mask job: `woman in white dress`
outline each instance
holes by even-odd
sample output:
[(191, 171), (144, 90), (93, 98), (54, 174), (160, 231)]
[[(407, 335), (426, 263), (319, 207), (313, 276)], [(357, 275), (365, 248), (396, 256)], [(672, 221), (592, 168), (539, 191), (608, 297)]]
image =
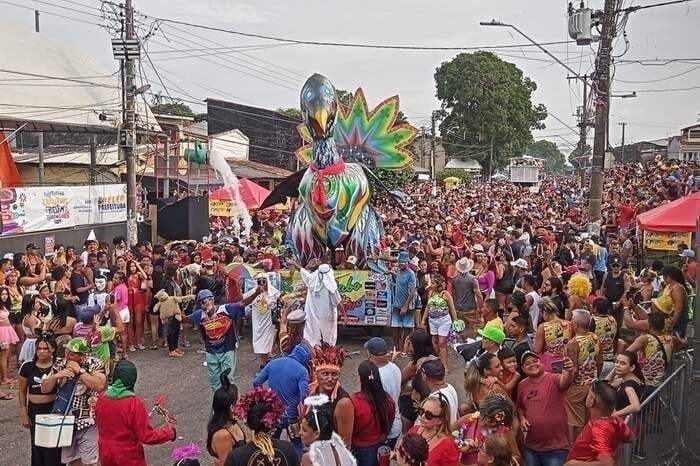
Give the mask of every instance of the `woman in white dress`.
[(305, 446), (309, 447), (307, 452), (302, 455), (301, 466), (357, 466), (356, 459), (345, 446), (341, 438), (333, 429), (333, 420), (329, 409), (330, 401), (326, 395), (308, 397), (304, 402), (310, 409), (301, 422), (300, 437)]
[[(257, 285), (262, 291), (250, 305), (252, 326), (252, 344), (254, 354), (260, 355), (260, 362), (261, 368), (266, 364), (273, 347), (277, 330), (272, 320), (271, 312), (274, 308), (280, 295), (279, 290), (270, 283), (269, 275), (261, 271), (256, 277)], [(243, 298), (247, 298), (249, 294), (255, 293), (255, 288), (245, 294)]]

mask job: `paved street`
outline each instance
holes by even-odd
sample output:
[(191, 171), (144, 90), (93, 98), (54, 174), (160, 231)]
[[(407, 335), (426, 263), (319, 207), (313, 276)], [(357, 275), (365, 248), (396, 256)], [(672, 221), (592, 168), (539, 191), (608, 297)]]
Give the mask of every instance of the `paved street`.
[[(164, 348), (158, 351), (138, 351), (131, 357), (139, 369), (139, 377), (136, 388), (137, 394), (146, 400), (148, 406), (152, 403), (156, 395), (164, 392), (168, 393), (168, 406), (178, 419), (177, 430), (178, 442), (159, 446), (151, 446), (146, 448), (149, 465), (160, 466), (171, 465), (170, 452), (174, 446), (194, 441), (204, 448), (206, 437), (206, 425), (208, 420), (212, 393), (207, 382), (206, 369), (202, 364), (204, 356), (195, 352), (199, 346), (196, 342), (196, 336), (190, 333), (193, 344), (184, 358), (177, 360), (166, 357)], [(5, 466), (23, 466), (29, 464), (29, 432), (20, 426), (17, 407), (17, 390), (12, 390), (15, 400), (0, 402), (0, 465)], [(252, 379), (259, 365), (258, 358), (251, 353), (249, 329), (241, 343), (241, 350), (238, 361), (237, 382), (241, 393), (251, 387)], [(366, 355), (363, 351), (347, 361), (342, 374), (343, 386), (351, 393), (359, 388), (356, 368)], [(356, 328), (341, 332), (340, 342), (350, 352), (359, 351), (368, 334), (364, 329)], [(450, 362), (450, 373), (449, 380), (463, 397), (463, 375), (461, 360), (452, 352)], [(199, 459), (203, 464), (213, 464), (208, 454), (204, 452)], [(405, 359), (398, 361), (400, 366)]]

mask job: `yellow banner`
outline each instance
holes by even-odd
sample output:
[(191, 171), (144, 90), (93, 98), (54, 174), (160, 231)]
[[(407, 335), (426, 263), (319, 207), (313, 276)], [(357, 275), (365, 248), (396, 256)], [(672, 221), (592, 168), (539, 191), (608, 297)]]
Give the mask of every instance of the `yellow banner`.
[(209, 199), (209, 215), (212, 216), (230, 217), (233, 203), (229, 200)]
[(692, 237), (692, 232), (674, 233), (662, 233), (645, 231), (643, 244), (646, 249), (669, 251), (676, 251), (679, 244), (683, 243), (690, 246)]

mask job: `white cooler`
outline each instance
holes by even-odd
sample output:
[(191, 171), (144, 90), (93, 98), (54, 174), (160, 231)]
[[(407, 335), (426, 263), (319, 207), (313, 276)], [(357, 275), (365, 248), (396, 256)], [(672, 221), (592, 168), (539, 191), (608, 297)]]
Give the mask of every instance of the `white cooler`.
[(71, 446), (72, 442), (75, 422), (75, 417), (71, 415), (55, 414), (37, 414), (35, 420), (35, 433), (34, 444), (41, 447), (50, 448)]

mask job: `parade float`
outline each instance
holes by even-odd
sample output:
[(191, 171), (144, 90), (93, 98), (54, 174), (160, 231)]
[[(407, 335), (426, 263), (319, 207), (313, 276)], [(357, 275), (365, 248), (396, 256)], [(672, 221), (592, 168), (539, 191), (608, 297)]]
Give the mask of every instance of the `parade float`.
[[(357, 270), (338, 270), (336, 275), (349, 323), (357, 325), (389, 325), (391, 311), (391, 276), (387, 274), (390, 264), (381, 258), (380, 240), (385, 231), (381, 219), (370, 203), (373, 185), (384, 191), (400, 205), (400, 194), (390, 191), (375, 174), (375, 169), (402, 170), (410, 166), (414, 159), (408, 147), (417, 134), (417, 129), (408, 124), (396, 124), (399, 107), (398, 95), (388, 98), (370, 110), (361, 87), (356, 91), (348, 108), (340, 105), (333, 85), (325, 76), (315, 74), (307, 80), (302, 89), (300, 99), (303, 122), (298, 129), (306, 144), (297, 150), (296, 155), (306, 167), (288, 178), (275, 189), (260, 208), (285, 202), (288, 197), (296, 199), (296, 205), (290, 216), (286, 244), (299, 263), (306, 264), (312, 258), (320, 258), (335, 267), (347, 258), (354, 257)], [(299, 275), (291, 273), (286, 288), (293, 289)]]

